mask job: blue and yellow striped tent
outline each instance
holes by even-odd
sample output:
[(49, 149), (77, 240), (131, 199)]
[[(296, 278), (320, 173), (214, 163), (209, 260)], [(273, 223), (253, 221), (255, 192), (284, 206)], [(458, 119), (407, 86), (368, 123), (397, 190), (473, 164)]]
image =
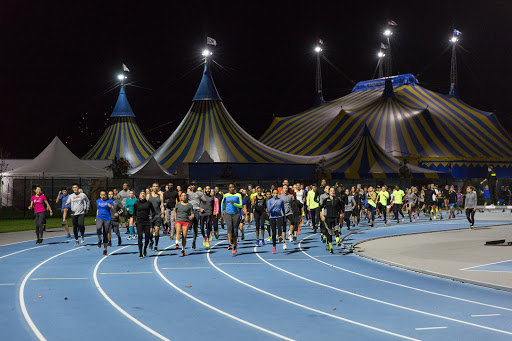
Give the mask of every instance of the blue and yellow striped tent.
[(129, 161), (132, 167), (136, 167), (153, 154), (155, 150), (143, 135), (135, 121), (135, 116), (127, 99), (124, 87), (122, 85), (117, 102), (111, 115), (112, 122), (105, 131), (97, 143), (84, 155), (82, 159), (112, 159), (121, 157)]
[(178, 163), (197, 162), (201, 156), (207, 154), (215, 162), (225, 162), (244, 163), (249, 162), (272, 163), (309, 163), (311, 158), (287, 154), (271, 148), (256, 140), (240, 127), (226, 109), (216, 89), (208, 64), (205, 64), (202, 80), (194, 97), (190, 109), (178, 127), (173, 133), (158, 149), (154, 155), (158, 162), (167, 170), (172, 173), (176, 172)]
[[(357, 135), (363, 126), (367, 126), (375, 140), (386, 152), (394, 156), (413, 160), (422, 166), (445, 172), (454, 170), (453, 165), (464, 168), (468, 166), (486, 168), (488, 164), (503, 165), (508, 172), (510, 168), (504, 165), (512, 163), (512, 139), (499, 123), (494, 114), (477, 110), (462, 102), (455, 94), (443, 95), (420, 87), (413, 75), (403, 75), (383, 80), (366, 81), (358, 83), (351, 94), (323, 105), (308, 112), (287, 118), (275, 120), (262, 139), (278, 150), (299, 155), (320, 155), (333, 152), (347, 146)], [(456, 171), (454, 177), (479, 176), (483, 173)], [(353, 98), (359, 99), (350, 106), (339, 104)], [(340, 111), (333, 117), (332, 106), (338, 107)], [(288, 131), (295, 133), (278, 138), (279, 135)]]
[(416, 166), (401, 164), (400, 160), (392, 156), (379, 146), (373, 137), (368, 127), (364, 126), (361, 130), (357, 132), (357, 137), (353, 139), (350, 144), (343, 149), (325, 156), (324, 161), (324, 167), (330, 170), (333, 178), (357, 179), (362, 178), (398, 178), (401, 174), (400, 169), (408, 169), (413, 178), (432, 178), (447, 177), (449, 174), (429, 170)]

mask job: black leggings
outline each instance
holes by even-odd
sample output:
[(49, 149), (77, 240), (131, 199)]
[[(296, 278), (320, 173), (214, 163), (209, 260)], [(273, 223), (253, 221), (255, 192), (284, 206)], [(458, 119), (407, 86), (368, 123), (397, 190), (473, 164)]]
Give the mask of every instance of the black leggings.
[(317, 228), (317, 222), (319, 222), (319, 208), (312, 208), (314, 209), (310, 209), (311, 218), (312, 222), (312, 226), (314, 230), (315, 229)]
[(198, 216), (199, 218), (199, 212), (198, 210), (194, 210), (194, 217), (190, 223), (189, 226), (191, 225), (193, 232), (193, 240), (195, 243), (196, 237), (197, 239), (199, 221)]
[(277, 218), (270, 218), (270, 225), (272, 233), (272, 241), (274, 248), (276, 245), (277, 235), (278, 231), (280, 234), (282, 230), (283, 218), (281, 217)]
[[(352, 211), (345, 211), (344, 220), (347, 226), (347, 228), (350, 228), (350, 222), (352, 214)], [(343, 225), (341, 222), (340, 227), (340, 231)]]
[(256, 231), (264, 230), (265, 216), (265, 212), (257, 209), (255, 209), (253, 214), (254, 216)]
[(378, 206), (379, 210), (383, 216), (385, 223), (387, 222), (387, 209), (386, 205), (381, 204), (383, 203), (378, 203)]
[(43, 225), (45, 221), (46, 211), (41, 211), (43, 212), (35, 213), (35, 220), (34, 218), (35, 224), (36, 236), (38, 240), (41, 239), (43, 239)]
[(404, 217), (404, 215), (402, 211), (402, 204), (396, 204), (395, 202), (394, 207), (394, 209), (397, 221), (399, 221), (399, 214), (398, 216), (399, 212), (401, 216)]
[(473, 227), (475, 221), (474, 217), (475, 213), (475, 210), (471, 208), (466, 208), (466, 215), (467, 219)]
[[(220, 213), (218, 214), (213, 216), (213, 222), (212, 220), (213, 226), (213, 228), (215, 232), (218, 232), (219, 224), (219, 219), (221, 218), (221, 214)], [(224, 228), (224, 221), (222, 221), (221, 223), (223, 230)]]
[(73, 231), (75, 239), (76, 240), (78, 240), (78, 231), (80, 231), (82, 237), (84, 237), (85, 230), (84, 221), (84, 214), (79, 214), (81, 215), (73, 215), (72, 217)]
[[(199, 222), (203, 238), (209, 238), (210, 234), (212, 230), (212, 215), (200, 215), (199, 218)], [(205, 233), (205, 226), (206, 228), (206, 236)]]
[(324, 235), (326, 236), (327, 240), (328, 243), (332, 243), (332, 236), (329, 232), (328, 230), (332, 230), (335, 232), (336, 232), (337, 218), (326, 218), (325, 221), (325, 230)]
[(146, 250), (150, 240), (150, 232), (151, 224), (148, 220), (148, 222), (142, 222), (138, 221), (137, 224), (138, 244), (140, 256), (141, 255), (143, 254), (143, 243), (142, 245), (143, 233), (145, 237), (144, 250), (145, 252)]
[(108, 243), (108, 233), (110, 229), (111, 223), (111, 221), (105, 221), (99, 218), (96, 218), (96, 224), (97, 234), (100, 238), (100, 240), (102, 235), (103, 237), (103, 243)]

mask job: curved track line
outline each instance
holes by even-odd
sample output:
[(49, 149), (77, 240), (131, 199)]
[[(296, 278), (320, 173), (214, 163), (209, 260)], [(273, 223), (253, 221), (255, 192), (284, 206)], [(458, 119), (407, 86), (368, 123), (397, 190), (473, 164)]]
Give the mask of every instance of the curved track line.
[(465, 299), (435, 292), (414, 287), (382, 279), (370, 276), (350, 270), (343, 268), (337, 266), (320, 260), (310, 255), (302, 249), (301, 242), (313, 236), (308, 236), (300, 241), (298, 245), (302, 253), (316, 261), (337, 269), (359, 276), (381, 282), (405, 288), (422, 292), (443, 297), (461, 301), (474, 304), (490, 307), (503, 310), (512, 311), (512, 308), (508, 308)]
[(186, 296), (203, 305), (223, 315), (254, 328), (282, 339), (290, 341), (294, 341), (295, 340), (269, 330), (249, 322), (223, 311), (202, 301), (198, 299), (181, 289), (165, 277), (161, 272), (158, 267), (157, 262), (159, 255), (165, 250), (169, 249), (170, 247), (174, 247), (174, 245), (171, 245), (160, 251), (155, 258), (154, 263), (154, 267), (156, 271), (162, 279), (175, 289)]
[(306, 278), (291, 272), (278, 267), (263, 259), (257, 252), (255, 247), (254, 249), (257, 255), (262, 261), (271, 266), (281, 271), (293, 276), (317, 285), (321, 286), (337, 291), (371, 301), (379, 303), (401, 309), (425, 315), (443, 319), (451, 321), (493, 331), (509, 335), (512, 335), (512, 332), (510, 332), (485, 326), (472, 323), (465, 321), (452, 318), (427, 312), (411, 308), (388, 302), (355, 293), (341, 289), (322, 283)]
[(11, 256), (15, 254), (16, 254), (30, 250), (43, 247), (50, 246), (47, 244), (45, 245), (44, 245), (33, 247), (18, 251), (5, 255), (0, 257), (0, 259)]
[[(104, 292), (99, 283), (97, 277), (97, 271), (99, 266), (104, 260), (108, 258), (108, 256), (102, 258), (96, 265), (94, 269), (93, 276), (96, 287), (106, 300), (115, 308), (125, 316), (144, 329), (158, 338), (165, 341), (172, 341), (147, 326), (135, 318), (120, 307)], [(119, 248), (108, 255), (111, 255), (125, 248), (130, 246), (130, 245)]]
[(62, 252), (47, 259), (39, 264), (35, 267), (26, 275), (21, 284), (19, 291), (19, 300), (23, 315), (24, 315), (25, 319), (36, 336), (40, 341), (46, 340), (34, 323), (31, 318), (26, 308), (24, 296), (24, 291), (26, 283), (29, 277), (40, 267), (44, 264), (53, 259), (59, 256), (69, 252), (75, 251), (81, 248), (72, 248), (72, 249)]
[(222, 241), (215, 244), (212, 248), (208, 250), (207, 254), (207, 258), (209, 262), (215, 269), (237, 282), (257, 291), (293, 305), (327, 316), (349, 323), (383, 333), (404, 339), (410, 340), (419, 341), (418, 339), (395, 333), (375, 327), (351, 320), (345, 318), (312, 308), (290, 300), (286, 299), (253, 286), (247, 283), (242, 281), (217, 267), (211, 260), (210, 255), (210, 251), (215, 247), (220, 244), (226, 241)]

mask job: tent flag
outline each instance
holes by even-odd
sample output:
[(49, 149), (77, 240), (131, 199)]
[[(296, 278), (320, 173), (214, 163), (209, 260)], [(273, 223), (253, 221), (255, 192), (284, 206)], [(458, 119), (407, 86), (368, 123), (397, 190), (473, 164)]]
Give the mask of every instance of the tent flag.
[(456, 29), (454, 29), (453, 34), (456, 36), (462, 35), (462, 32)]
[(216, 40), (210, 37), (207, 37), (207, 44), (210, 45), (216, 46), (217, 44)]
[(130, 72), (130, 71), (127, 66), (123, 63), (123, 71), (126, 72)]
[(389, 20), (388, 23), (389, 26), (398, 26), (398, 25), (395, 21), (391, 20)]

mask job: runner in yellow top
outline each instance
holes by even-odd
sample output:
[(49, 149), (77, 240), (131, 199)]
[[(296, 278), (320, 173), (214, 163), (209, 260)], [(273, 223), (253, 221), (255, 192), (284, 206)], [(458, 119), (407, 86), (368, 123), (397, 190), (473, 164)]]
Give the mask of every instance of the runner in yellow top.
[(404, 215), (402, 211), (403, 199), (405, 195), (404, 191), (400, 189), (399, 185), (395, 185), (395, 189), (393, 192), (393, 199), (395, 216), (397, 220), (397, 223), (399, 223), (399, 212), (402, 217), (402, 221), (404, 221)]
[(371, 185), (368, 189), (367, 196), (367, 212), (368, 218), (369, 220), (368, 222), (369, 224), (371, 219), (371, 227), (374, 227), (374, 223), (376, 210), (377, 202), (377, 194), (372, 186)]
[(387, 190), (387, 186), (383, 185), (381, 189), (382, 190), (378, 192), (378, 201), (377, 205), (382, 215), (383, 215), (385, 224), (387, 224), (387, 219), (388, 207), (390, 207), (390, 195), (388, 191)]

